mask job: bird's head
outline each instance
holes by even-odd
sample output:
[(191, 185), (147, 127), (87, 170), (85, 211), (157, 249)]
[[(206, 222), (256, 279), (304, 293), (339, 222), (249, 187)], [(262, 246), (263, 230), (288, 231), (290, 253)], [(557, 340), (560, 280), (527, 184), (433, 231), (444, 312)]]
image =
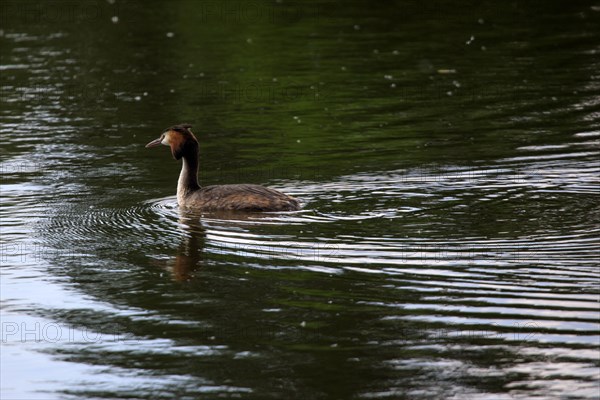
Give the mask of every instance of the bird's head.
[(160, 137), (152, 141), (145, 146), (147, 148), (163, 145), (170, 146), (174, 158), (179, 161), (187, 151), (193, 151), (197, 153), (198, 147), (198, 142), (191, 130), (191, 125), (187, 124), (179, 124), (168, 128), (163, 131)]

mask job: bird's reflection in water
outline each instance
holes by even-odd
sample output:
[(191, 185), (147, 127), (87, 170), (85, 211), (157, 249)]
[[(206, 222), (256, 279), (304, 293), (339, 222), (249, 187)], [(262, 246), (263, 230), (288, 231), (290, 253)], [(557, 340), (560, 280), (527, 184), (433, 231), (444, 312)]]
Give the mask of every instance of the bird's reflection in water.
[(202, 265), (202, 253), (205, 245), (206, 233), (204, 228), (201, 223), (201, 214), (184, 210), (180, 210), (179, 222), (183, 235), (174, 258), (166, 261), (166, 267), (171, 273), (174, 280), (181, 282), (187, 281), (195, 277), (197, 271)]
[(268, 218), (269, 214), (254, 212), (250, 213), (234, 211), (197, 212), (179, 209), (179, 223), (183, 233), (182, 238), (177, 250), (175, 257), (167, 261), (161, 266), (170, 272), (174, 280), (180, 282), (188, 281), (196, 277), (204, 262), (203, 255), (206, 239), (206, 229), (202, 223), (202, 219), (218, 220), (229, 225), (234, 225), (238, 222)]

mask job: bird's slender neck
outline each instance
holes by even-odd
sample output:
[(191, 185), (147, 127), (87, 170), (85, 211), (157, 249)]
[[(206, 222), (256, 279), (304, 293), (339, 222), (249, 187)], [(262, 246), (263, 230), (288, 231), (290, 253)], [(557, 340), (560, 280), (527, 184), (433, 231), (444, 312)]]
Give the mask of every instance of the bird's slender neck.
[(198, 151), (197, 146), (191, 146), (185, 150), (182, 159), (182, 167), (178, 181), (177, 194), (178, 200), (180, 203), (183, 198), (200, 188), (197, 177), (198, 175)]

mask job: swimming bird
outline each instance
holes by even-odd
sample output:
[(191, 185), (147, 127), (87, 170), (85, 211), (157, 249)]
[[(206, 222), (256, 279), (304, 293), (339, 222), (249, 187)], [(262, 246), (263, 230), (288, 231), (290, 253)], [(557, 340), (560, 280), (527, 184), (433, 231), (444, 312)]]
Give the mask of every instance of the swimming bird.
[(147, 144), (146, 148), (162, 145), (170, 146), (173, 157), (177, 160), (183, 160), (177, 187), (177, 200), (180, 207), (211, 211), (216, 210), (266, 211), (292, 211), (300, 209), (300, 204), (298, 200), (279, 191), (255, 184), (239, 184), (217, 185), (201, 187), (197, 180), (199, 163), (198, 148), (198, 142), (191, 130), (191, 124), (179, 124), (166, 129), (162, 133), (160, 137)]

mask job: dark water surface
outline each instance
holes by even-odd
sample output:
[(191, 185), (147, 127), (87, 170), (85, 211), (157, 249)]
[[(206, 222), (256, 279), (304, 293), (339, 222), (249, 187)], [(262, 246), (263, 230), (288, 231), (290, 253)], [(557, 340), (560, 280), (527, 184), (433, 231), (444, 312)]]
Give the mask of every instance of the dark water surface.
[[(103, 1), (81, 2), (2, 1), (0, 147), (1, 196), (2, 398), (269, 399), (596, 399), (600, 397), (599, 272), (600, 174), (600, 5), (595, 1), (529, 2), (353, 2), (145, 2)], [(174, 195), (179, 166), (166, 148), (144, 149), (166, 126), (190, 121), (201, 143), (201, 184), (261, 183), (297, 196), (306, 204), (301, 212), (257, 215), (190, 214), (178, 209)]]

